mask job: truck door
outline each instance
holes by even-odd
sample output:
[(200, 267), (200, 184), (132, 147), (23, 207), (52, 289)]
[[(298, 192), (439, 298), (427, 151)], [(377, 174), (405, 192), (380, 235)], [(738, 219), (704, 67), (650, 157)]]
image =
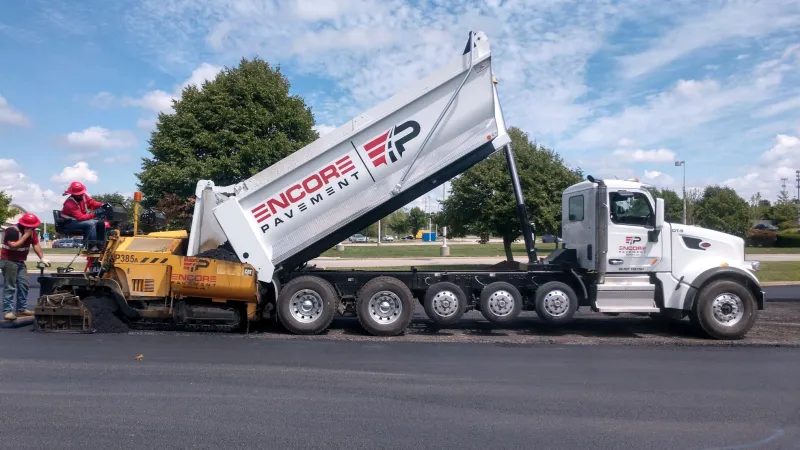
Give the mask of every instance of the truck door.
[(649, 242), (648, 231), (653, 230), (655, 223), (655, 209), (650, 197), (641, 191), (629, 190), (613, 190), (609, 189), (609, 203), (610, 217), (608, 229), (608, 258), (607, 273), (654, 272), (662, 259), (662, 238), (655, 242)]

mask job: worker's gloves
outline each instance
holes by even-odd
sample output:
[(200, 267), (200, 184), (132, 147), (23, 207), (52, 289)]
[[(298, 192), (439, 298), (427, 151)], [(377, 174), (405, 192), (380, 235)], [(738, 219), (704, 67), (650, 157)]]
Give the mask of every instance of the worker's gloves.
[(51, 262), (47, 259), (45, 258), (41, 258), (39, 262), (46, 267), (50, 267), (51, 266)]

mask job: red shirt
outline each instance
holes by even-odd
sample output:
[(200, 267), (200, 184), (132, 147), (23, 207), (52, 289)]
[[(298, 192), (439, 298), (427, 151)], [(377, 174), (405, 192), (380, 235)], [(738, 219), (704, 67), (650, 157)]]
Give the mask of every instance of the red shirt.
[(31, 246), (39, 243), (38, 235), (34, 229), (29, 238), (18, 248), (12, 248), (8, 243), (17, 241), (20, 239), (21, 235), (17, 226), (13, 226), (6, 229), (3, 237), (2, 250), (0, 254), (0, 259), (18, 262), (25, 262), (27, 258)]
[(94, 200), (89, 195), (85, 193), (79, 203), (71, 196), (65, 200), (61, 213), (62, 217), (74, 219), (78, 221), (84, 221), (89, 220), (95, 217), (93, 210), (102, 207), (103, 203)]

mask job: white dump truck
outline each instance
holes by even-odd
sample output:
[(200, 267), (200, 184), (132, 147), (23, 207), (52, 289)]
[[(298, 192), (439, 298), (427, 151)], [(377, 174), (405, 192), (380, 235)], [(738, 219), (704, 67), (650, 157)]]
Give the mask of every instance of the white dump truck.
[[(598, 180), (591, 177), (562, 192), (562, 246), (543, 259), (537, 257), (492, 66), (490, 44), (483, 32), (470, 32), (463, 54), (391, 98), (243, 182), (229, 186), (218, 186), (211, 180), (198, 181), (193, 222), (183, 247), (171, 233), (117, 239), (97, 264), (98, 274), (64, 275), (43, 283), (52, 292), (67, 289), (108, 288), (123, 314), (132, 320), (222, 320), (222, 309), (230, 320), (276, 318), (293, 334), (315, 334), (327, 329), (336, 315), (353, 313), (370, 334), (387, 337), (404, 332), (419, 300), (431, 320), (442, 325), (455, 324), (467, 310), (477, 309), (490, 322), (500, 327), (514, 320), (522, 310), (534, 310), (545, 323), (569, 323), (579, 306), (603, 313), (637, 313), (678, 320), (688, 316), (708, 337), (734, 340), (746, 336), (764, 305), (765, 295), (754, 275), (759, 263), (746, 261), (743, 239), (698, 227), (665, 223), (663, 199), (654, 199), (639, 181)], [(350, 236), (460, 174), (498, 150), (505, 152), (529, 261), (517, 268), (501, 266), (461, 271), (391, 271), (319, 270), (306, 263)], [(207, 255), (225, 248), (234, 260), (224, 264)], [(233, 300), (247, 302), (246, 312), (230, 305)]]

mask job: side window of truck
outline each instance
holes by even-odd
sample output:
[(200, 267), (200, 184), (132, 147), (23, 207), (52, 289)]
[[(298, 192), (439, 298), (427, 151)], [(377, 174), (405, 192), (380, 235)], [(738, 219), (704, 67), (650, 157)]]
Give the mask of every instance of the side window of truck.
[(582, 195), (578, 195), (570, 197), (568, 201), (568, 215), (569, 221), (584, 221), (584, 196)]
[(646, 226), (653, 225), (654, 219), (654, 214), (650, 204), (647, 198), (643, 193), (637, 192), (630, 193), (616, 192), (610, 193), (610, 205), (611, 221), (616, 224), (639, 226)]

